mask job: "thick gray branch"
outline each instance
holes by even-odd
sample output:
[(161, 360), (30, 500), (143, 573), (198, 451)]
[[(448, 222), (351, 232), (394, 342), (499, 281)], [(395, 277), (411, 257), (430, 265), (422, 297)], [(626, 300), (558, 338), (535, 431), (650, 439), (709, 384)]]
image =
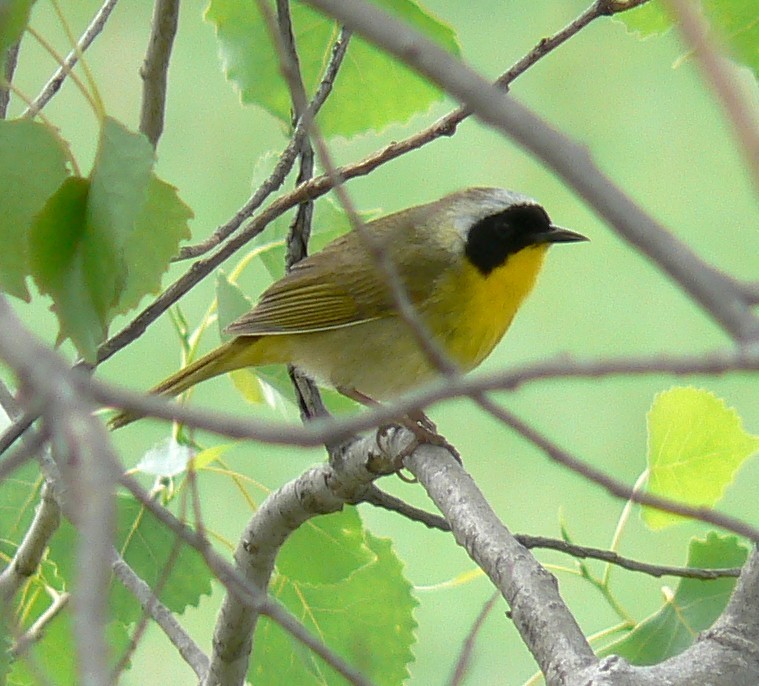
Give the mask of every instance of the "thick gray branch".
[[(266, 592), (278, 552), (291, 533), (314, 516), (340, 511), (345, 503), (358, 502), (374, 480), (396, 468), (394, 462), (377, 443), (376, 435), (349, 443), (340, 454), (335, 450), (330, 464), (322, 464), (312, 468), (299, 477), (281, 487), (267, 498), (247, 525), (235, 554), (236, 565), (246, 580), (262, 594)], [(247, 671), (253, 635), (260, 613), (256, 607), (242, 603), (235, 593), (230, 592), (225, 598), (214, 633), (214, 650), (207, 684), (242, 684)], [(405, 446), (413, 439), (406, 431)], [(399, 442), (395, 449), (403, 447)]]
[(471, 478), (444, 448), (422, 445), (406, 460), (406, 464), (419, 480), (448, 521), (456, 540), (493, 582), (511, 608), (511, 616), (525, 643), (534, 656), (550, 684), (567, 684), (569, 676), (595, 663), (595, 657), (579, 626), (559, 595), (556, 579), (542, 567), (527, 549), (522, 546), (496, 516)]

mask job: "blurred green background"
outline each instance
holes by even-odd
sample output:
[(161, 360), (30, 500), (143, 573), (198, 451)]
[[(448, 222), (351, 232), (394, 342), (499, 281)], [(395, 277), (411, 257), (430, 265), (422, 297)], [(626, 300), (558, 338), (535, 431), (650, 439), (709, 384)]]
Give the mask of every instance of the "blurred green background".
[[(686, 51), (674, 33), (641, 42), (615, 20), (599, 20), (514, 82), (512, 94), (587, 147), (603, 170), (634, 198), (713, 265), (742, 278), (757, 279), (759, 247), (756, 199), (731, 132), (692, 59), (673, 65)], [(540, 283), (503, 343), (482, 368), (487, 371), (567, 354), (588, 358), (631, 353), (697, 353), (728, 343), (721, 330), (663, 275), (616, 236), (544, 166), (471, 118), (450, 139), (444, 138), (347, 185), (359, 209), (393, 211), (471, 185), (505, 186), (530, 194), (545, 205), (555, 222), (591, 236), (592, 243), (552, 251)], [(221, 71), (213, 28), (203, 21), (204, 2), (186, 2), (170, 69), (166, 130), (159, 147), (157, 171), (194, 210), (193, 241), (203, 238), (244, 204), (258, 158), (285, 145), (282, 129), (268, 114), (242, 105)], [(435, 407), (430, 412), (506, 525), (516, 532), (557, 536), (561, 517), (578, 543), (607, 547), (623, 504), (549, 462), (542, 454), (463, 400)], [(645, 467), (645, 414), (655, 394), (679, 382), (710, 388), (738, 410), (750, 432), (759, 433), (756, 379), (735, 373), (727, 377), (678, 380), (662, 377), (541, 383), (498, 399), (572, 453), (632, 484)], [(492, 589), (482, 576), (446, 584), (474, 567), (450, 537), (364, 506), (360, 512), (374, 532), (391, 538), (419, 592), (418, 639), (410, 684), (441, 684), (449, 676), (463, 640)], [(425, 6), (457, 30), (465, 60), (491, 78), (500, 74), (543, 37), (563, 27), (586, 7), (586, 1), (533, 0), (462, 2), (455, 0), (426, 0)], [(141, 85), (138, 73), (147, 42), (152, 3), (121, 3), (87, 57), (110, 114), (136, 129)], [(535, 665), (506, 616), (502, 602), (487, 620), (475, 649), (468, 684), (520, 684), (536, 671)], [(179, 350), (171, 323), (164, 317), (134, 344), (98, 369), (101, 377), (139, 390), (148, 388), (179, 365)], [(258, 498), (323, 457), (322, 452), (282, 449), (248, 443), (226, 453), (230, 466), (260, 482)], [(89, 168), (96, 143), (96, 121), (69, 81), (45, 111), (71, 145), (83, 169)], [(123, 684), (192, 683), (192, 675), (163, 636), (152, 627)], [(647, 531), (635, 516), (626, 529), (620, 551), (633, 557), (673, 564), (684, 563), (687, 537), (704, 529), (691, 523), (658, 534)], [(251, 512), (224, 476), (205, 475), (200, 482), (206, 524), (234, 542)], [(450, 110), (454, 103), (445, 100), (403, 126), (395, 125), (378, 134), (331, 142), (338, 162), (353, 162), (388, 142), (411, 134)], [(575, 575), (558, 571), (562, 592), (588, 635), (618, 621), (598, 594)], [(662, 585), (675, 583), (617, 571), (614, 585), (620, 601), (639, 619), (660, 607)], [(15, 82), (24, 92), (35, 95), (56, 65), (31, 40), (25, 41)], [(208, 383), (195, 394), (196, 403), (230, 411), (276, 416), (273, 410), (245, 405), (225, 377)], [(757, 459), (745, 466), (720, 507), (733, 515), (755, 518)], [(135, 464), (145, 449), (167, 435), (167, 426), (148, 421), (115, 437), (127, 465)], [(217, 593), (181, 618), (192, 634), (207, 649), (221, 593)], [(57, 330), (47, 302), (18, 306), (25, 321), (52, 344)], [(31, 23), (65, 54), (69, 45), (47, 3), (38, 3)], [(180, 303), (190, 324), (198, 322), (213, 296), (213, 279), (208, 279)], [(64, 8), (78, 35), (101, 3), (81, 0)], [(381, 485), (416, 504), (429, 507), (421, 488), (388, 478)], [(255, 265), (241, 282), (253, 297), (267, 284), (266, 270)], [(735, 77), (758, 105), (756, 85), (748, 73), (736, 68)], [(572, 560), (539, 552), (541, 560), (571, 568)], [(165, 283), (188, 267), (181, 264), (171, 269)], [(218, 342), (213, 329), (203, 341), (207, 348)], [(16, 100), (9, 115), (21, 111)]]

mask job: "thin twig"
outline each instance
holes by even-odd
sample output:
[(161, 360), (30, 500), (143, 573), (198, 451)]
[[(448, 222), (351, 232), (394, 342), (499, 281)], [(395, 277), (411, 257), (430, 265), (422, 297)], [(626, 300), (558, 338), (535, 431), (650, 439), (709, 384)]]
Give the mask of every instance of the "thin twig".
[(60, 525), (61, 516), (60, 507), (52, 487), (47, 481), (41, 491), (39, 504), (32, 522), (11, 561), (0, 574), (0, 603), (10, 601), (16, 593), (30, 577), (37, 573), (41, 561), (46, 551), (50, 539)]
[[(142, 605), (142, 614), (130, 638), (129, 644), (119, 658), (112, 671), (111, 682), (117, 685), (121, 673), (128, 668), (133, 654), (136, 650), (147, 628), (149, 618), (157, 619), (156, 614), (161, 615), (161, 607), (164, 613), (171, 613), (168, 609), (161, 605), (158, 597), (162, 592), (174, 567), (182, 544), (179, 537), (175, 537), (168, 556), (160, 571), (158, 579), (155, 585), (155, 589), (151, 589), (144, 581), (142, 582), (150, 595), (144, 604), (139, 596), (135, 595)], [(114, 553), (118, 558), (113, 561), (114, 572), (119, 560), (128, 567), (125, 561), (122, 560), (114, 549)], [(179, 647), (167, 632), (168, 638)], [(126, 587), (131, 590), (125, 581), (121, 579)], [(135, 579), (142, 581), (135, 573)], [(137, 582), (132, 580), (133, 584)]]
[(708, 523), (750, 539), (755, 543), (759, 543), (759, 529), (753, 527), (741, 520), (721, 513), (709, 507), (688, 505), (670, 499), (639, 491), (611, 477), (604, 472), (576, 458), (541, 434), (535, 429), (512, 413), (494, 403), (483, 396), (480, 406), (543, 451), (550, 459), (603, 488), (615, 497), (628, 500), (674, 514)]
[(735, 68), (728, 60), (718, 53), (708, 33), (707, 23), (699, 15), (694, 2), (683, 0), (664, 0), (670, 10), (679, 20), (677, 24), (684, 39), (693, 49), (705, 77), (721, 104), (733, 128), (739, 151), (744, 155), (756, 189), (759, 192), (759, 124), (754, 109), (743, 92), (734, 74)]
[(621, 357), (587, 361), (573, 359), (565, 356), (519, 368), (487, 373), (475, 373), (434, 383), (406, 396), (400, 397), (389, 404), (376, 406), (351, 416), (319, 420), (303, 426), (238, 417), (220, 412), (211, 412), (180, 404), (168, 398), (139, 393), (91, 379), (89, 391), (104, 405), (118, 408), (143, 416), (150, 416), (183, 423), (231, 438), (248, 438), (265, 443), (314, 447), (329, 441), (345, 440), (356, 433), (391, 423), (399, 417), (452, 398), (499, 390), (512, 391), (536, 382), (573, 378), (580, 379), (598, 379), (613, 376), (669, 375), (686, 376), (701, 374), (719, 375), (730, 372), (759, 370), (759, 350), (748, 349), (729, 351), (718, 350), (700, 355), (669, 357), (665, 355)]
[(114, 549), (112, 553), (113, 558), (112, 567), (115, 576), (119, 579), (126, 589), (132, 593), (146, 612), (152, 617), (178, 651), (181, 656), (201, 680), (208, 672), (209, 659), (177, 621), (173, 613), (160, 602), (153, 591), (147, 583), (139, 577)]
[(139, 129), (148, 139), (155, 149), (163, 130), (167, 88), (167, 76), (173, 42), (176, 34), (179, 14), (179, 0), (155, 0), (149, 43), (143, 66), (140, 71), (143, 82), (143, 88)]
[[(304, 117), (307, 107), (307, 99), (305, 87), (302, 77), (291, 18), (289, 0), (276, 0), (277, 16), (275, 22), (267, 3), (259, 2), (259, 10), (269, 23), (271, 34), (280, 56), (281, 69), (290, 90), (294, 125)], [(307, 256), (315, 203), (309, 199), (299, 205), (294, 219), (289, 228), (286, 243), (285, 269), (289, 272), (295, 264)], [(327, 411), (317, 387), (313, 380), (290, 364), (288, 371), (297, 399), (302, 421), (308, 421), (316, 417), (327, 415)], [(301, 163), (295, 185), (299, 185), (313, 178), (314, 168), (314, 155), (309, 136), (305, 135), (300, 140), (297, 154)], [(337, 71), (333, 71), (332, 78), (336, 77)]]
[(583, 546), (557, 539), (531, 535), (517, 534), (516, 539), (528, 549), (540, 548), (553, 550), (579, 558), (597, 559), (628, 570), (647, 574), (654, 577), (671, 576), (704, 580), (712, 580), (720, 578), (740, 576), (741, 568), (698, 568), (664, 565), (642, 562), (622, 556), (612, 550), (607, 550)]
[(28, 118), (36, 116), (59, 90), (64, 81), (78, 61), (80, 55), (84, 53), (104, 27), (118, 0), (106, 0), (95, 15), (77, 43), (76, 47), (71, 50), (61, 65), (45, 85), (40, 93), (24, 112), (20, 116)]
[(34, 622), (27, 631), (17, 638), (11, 650), (12, 654), (17, 657), (22, 655), (35, 643), (43, 638), (47, 627), (69, 603), (70, 599), (70, 594), (66, 592), (55, 594), (51, 603), (46, 609)]
[(469, 667), (476, 639), (487, 617), (495, 606), (501, 595), (497, 590), (484, 605), (474, 622), (463, 644), (451, 678), (449, 682), (449, 686), (460, 686), (463, 682)]
[[(19, 40), (7, 49), (5, 57), (4, 83), (11, 85), (17, 64), (20, 47), (20, 41)], [(10, 99), (10, 87), (6, 88), (0, 78), (0, 120), (5, 119)], [(0, 63), (2, 63), (3, 56), (0, 54)]]
[(357, 503), (363, 502), (398, 514), (412, 521), (419, 522), (431, 529), (436, 529), (445, 532), (450, 532), (450, 526), (444, 517), (415, 507), (398, 498), (379, 489), (376, 485), (372, 484), (361, 496)]
[[(349, 44), (350, 32), (343, 28), (333, 47), (328, 65), (318, 88), (304, 115), (298, 122), (288, 144), (280, 156), (276, 166), (268, 178), (238, 212), (228, 222), (217, 228), (209, 238), (197, 244), (183, 247), (174, 261), (180, 261), (200, 256), (215, 248), (238, 229), (261, 205), (267, 197), (281, 186), (291, 169), (298, 154), (302, 140), (307, 134), (310, 124), (331, 92), (335, 78), (343, 61)], [(314, 199), (319, 196), (304, 194), (304, 198)], [(283, 212), (298, 203), (295, 202), (282, 210)]]

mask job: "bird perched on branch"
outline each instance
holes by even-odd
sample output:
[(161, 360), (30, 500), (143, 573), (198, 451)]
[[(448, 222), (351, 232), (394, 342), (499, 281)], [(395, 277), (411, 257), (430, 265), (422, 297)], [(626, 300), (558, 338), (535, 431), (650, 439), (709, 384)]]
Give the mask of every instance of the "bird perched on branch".
[[(159, 383), (151, 392), (174, 396), (202, 381), (240, 368), (279, 363), (290, 364), (355, 398), (377, 401), (387, 400), (433, 379), (441, 372), (413, 329), (399, 314), (396, 297), (377, 255), (386, 256), (423, 329), (436, 346), (462, 372), (478, 367), (503, 337), (523, 301), (533, 287), (550, 245), (588, 240), (582, 235), (554, 225), (543, 207), (527, 196), (499, 188), (468, 188), (433, 202), (406, 209), (369, 222), (362, 231), (351, 231), (295, 265), (289, 273), (265, 290), (255, 307), (225, 329), (236, 337)], [(112, 419), (111, 428), (121, 427), (138, 417), (122, 412)]]

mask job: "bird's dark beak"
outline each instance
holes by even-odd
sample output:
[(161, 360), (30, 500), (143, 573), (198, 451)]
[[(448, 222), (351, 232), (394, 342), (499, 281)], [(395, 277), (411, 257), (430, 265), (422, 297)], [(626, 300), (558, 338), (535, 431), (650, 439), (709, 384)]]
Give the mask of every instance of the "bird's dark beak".
[(573, 242), (590, 241), (587, 237), (571, 230), (552, 225), (551, 225), (547, 231), (539, 235), (540, 242), (553, 243), (568, 243)]

